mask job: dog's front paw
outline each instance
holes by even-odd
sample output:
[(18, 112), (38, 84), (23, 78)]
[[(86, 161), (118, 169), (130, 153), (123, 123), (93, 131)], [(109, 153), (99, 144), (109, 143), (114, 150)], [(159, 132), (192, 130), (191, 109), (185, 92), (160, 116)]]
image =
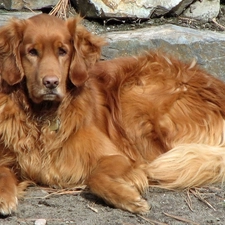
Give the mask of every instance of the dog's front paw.
[(137, 198), (130, 201), (128, 201), (123, 205), (124, 209), (133, 213), (139, 213), (137, 214), (141, 213), (139, 214), (145, 213), (149, 211), (151, 207), (148, 205), (147, 201), (140, 197)]
[(17, 196), (13, 195), (12, 196), (7, 193), (2, 194), (4, 195), (1, 194), (0, 199), (0, 214), (4, 216), (9, 215), (13, 212), (16, 211), (17, 206), (18, 202)]

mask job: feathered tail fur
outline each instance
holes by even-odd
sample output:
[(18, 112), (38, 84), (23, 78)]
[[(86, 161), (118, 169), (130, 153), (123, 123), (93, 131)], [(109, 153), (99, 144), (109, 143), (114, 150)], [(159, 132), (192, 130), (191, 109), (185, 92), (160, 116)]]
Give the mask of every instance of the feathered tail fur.
[(218, 147), (206, 145), (198, 144), (184, 144), (178, 146), (174, 148), (168, 152), (160, 156), (149, 165), (148, 170), (149, 175), (150, 183), (154, 183), (163, 188), (172, 189), (181, 189), (195, 187), (219, 182), (223, 182), (225, 179), (225, 146), (218, 146)]

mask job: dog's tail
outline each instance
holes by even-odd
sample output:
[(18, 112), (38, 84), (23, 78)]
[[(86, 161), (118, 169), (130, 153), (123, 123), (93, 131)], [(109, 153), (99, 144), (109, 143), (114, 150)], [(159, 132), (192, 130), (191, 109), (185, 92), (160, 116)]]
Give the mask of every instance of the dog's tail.
[(221, 182), (225, 181), (225, 146), (220, 146), (216, 147), (207, 145), (197, 144), (187, 144), (183, 145), (180, 145), (176, 147), (164, 154), (163, 154), (153, 161), (148, 167), (147, 172), (149, 176), (150, 184), (155, 184), (163, 188), (174, 189), (181, 189), (194, 187), (198, 187), (204, 185)]

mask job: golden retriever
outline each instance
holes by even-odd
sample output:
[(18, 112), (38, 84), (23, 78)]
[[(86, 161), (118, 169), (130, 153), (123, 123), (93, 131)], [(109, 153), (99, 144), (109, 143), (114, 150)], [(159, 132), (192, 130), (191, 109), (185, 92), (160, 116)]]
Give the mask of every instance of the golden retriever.
[(194, 62), (186, 64), (158, 52), (151, 52), (135, 57), (129, 57), (99, 62), (102, 46), (106, 43), (103, 39), (90, 33), (81, 25), (79, 17), (65, 21), (50, 15), (42, 14), (26, 20), (14, 19), (0, 29), (0, 141), (0, 210), (5, 216), (16, 210), (18, 199), (30, 181), (40, 184), (62, 188), (84, 184), (88, 186), (90, 191), (111, 205), (135, 213), (141, 213), (149, 210), (149, 205), (141, 195), (150, 184), (171, 189), (193, 187), (223, 181), (225, 173), (225, 126), (224, 122), (225, 112), (225, 84), (199, 68)]

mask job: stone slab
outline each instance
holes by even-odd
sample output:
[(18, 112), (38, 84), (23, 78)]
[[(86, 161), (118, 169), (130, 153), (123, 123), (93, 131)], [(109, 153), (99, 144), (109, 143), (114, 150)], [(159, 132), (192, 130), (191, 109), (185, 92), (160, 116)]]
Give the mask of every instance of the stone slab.
[(5, 24), (11, 19), (13, 18), (26, 19), (35, 15), (42, 13), (41, 11), (29, 12), (15, 11), (11, 12), (11, 11), (0, 10), (0, 26), (1, 26)]
[(144, 51), (159, 49), (167, 53), (179, 58), (185, 62), (193, 60), (195, 58), (200, 65), (212, 74), (225, 80), (225, 33), (221, 33), (210, 31), (204, 31), (181, 27), (174, 25), (167, 24), (167, 25), (158, 26), (149, 28), (145, 28), (131, 31), (111, 32), (104, 35), (110, 45), (103, 48), (103, 58), (109, 59), (122, 56), (138, 54)]

